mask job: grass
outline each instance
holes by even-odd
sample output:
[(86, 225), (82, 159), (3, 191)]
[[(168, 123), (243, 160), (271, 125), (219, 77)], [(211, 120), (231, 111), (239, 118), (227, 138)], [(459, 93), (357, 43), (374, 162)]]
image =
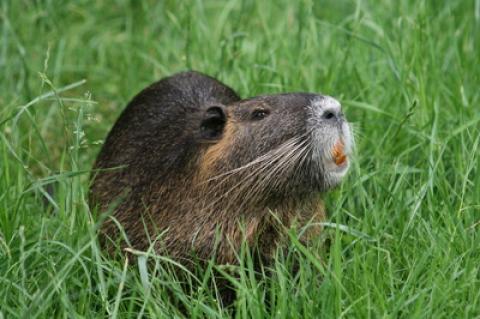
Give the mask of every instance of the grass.
[[(1, 0), (0, 13), (0, 318), (103, 317), (158, 317), (222, 318), (226, 317), (281, 318), (480, 318), (480, 0), (420, 1), (263, 1), (244, 0), (220, 1), (64, 1), (25, 1)], [(320, 92), (338, 97), (358, 133), (356, 160), (344, 185), (326, 196), (330, 219), (324, 234), (334, 240), (328, 251), (300, 245), (293, 230), (288, 254), (279, 255), (270, 276), (253, 276), (248, 251), (242, 253), (237, 277), (231, 279), (239, 294), (234, 310), (219, 308), (214, 289), (207, 285), (212, 268), (187, 278), (198, 285), (180, 285), (180, 278), (156, 256), (142, 256), (130, 267), (121, 259), (112, 259), (100, 250), (97, 240), (98, 216), (87, 206), (88, 173), (102, 140), (129, 99), (147, 84), (186, 68), (204, 71), (234, 87), (243, 97), (289, 91)], [(46, 193), (49, 183), (57, 186), (52, 198)], [(294, 260), (300, 266), (296, 276), (290, 271)], [(50, 205), (48, 209), (41, 203), (47, 195)]]

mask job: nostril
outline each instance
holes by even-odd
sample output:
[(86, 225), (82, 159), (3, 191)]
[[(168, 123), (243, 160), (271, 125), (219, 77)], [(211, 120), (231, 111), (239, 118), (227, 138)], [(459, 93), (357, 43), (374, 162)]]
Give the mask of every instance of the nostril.
[(337, 116), (332, 112), (330, 111), (326, 111), (323, 115), (323, 118), (328, 120), (333, 119)]

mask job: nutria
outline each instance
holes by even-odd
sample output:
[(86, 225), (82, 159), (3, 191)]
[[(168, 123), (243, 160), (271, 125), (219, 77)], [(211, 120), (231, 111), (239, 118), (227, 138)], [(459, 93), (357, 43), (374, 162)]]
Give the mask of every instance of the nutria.
[(268, 259), (282, 240), (281, 228), (278, 223), (288, 227), (294, 224), (301, 226), (311, 221), (318, 224), (303, 235), (305, 240), (317, 235), (321, 229), (318, 223), (324, 220), (325, 214), (321, 195), (339, 183), (348, 169), (353, 141), (349, 126), (337, 101), (331, 97), (308, 93), (292, 93), (256, 97), (243, 100), (230, 88), (213, 78), (196, 72), (183, 72), (161, 80), (142, 91), (130, 102), (110, 132), (94, 166), (95, 172), (91, 192), (91, 202), (102, 210), (113, 209), (113, 216), (119, 223), (108, 220), (101, 229), (104, 237), (115, 239), (119, 236), (118, 224), (123, 226), (129, 243), (121, 243), (122, 248), (130, 245), (139, 250), (146, 250), (153, 241), (156, 252), (165, 253), (180, 261), (189, 261), (193, 253), (201, 259), (215, 258), (219, 264), (236, 263), (235, 252), (243, 242), (256, 247), (262, 256)]

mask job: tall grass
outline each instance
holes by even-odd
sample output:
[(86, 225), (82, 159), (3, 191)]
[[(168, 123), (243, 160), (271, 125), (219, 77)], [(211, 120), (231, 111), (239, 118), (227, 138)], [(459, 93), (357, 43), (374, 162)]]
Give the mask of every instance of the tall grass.
[[(442, 318), (480, 318), (480, 47), (480, 0), (425, 1), (259, 1), (247, 0), (217, 1), (47, 1), (24, 1), (2, 0), (0, 10), (0, 318), (73, 317), (178, 317), (329, 318), (333, 317)], [(296, 231), (290, 231), (290, 249), (280, 253), (267, 273), (255, 275), (249, 250), (241, 251), (237, 275), (230, 278), (237, 292), (237, 300), (228, 310), (220, 307), (212, 276), (223, 269), (211, 264), (208, 269), (181, 277), (164, 257), (141, 253), (130, 266), (121, 258), (111, 258), (100, 250), (97, 239), (98, 213), (90, 211), (87, 200), (89, 170), (104, 137), (129, 99), (148, 84), (160, 78), (190, 68), (213, 75), (236, 89), (243, 97), (289, 91), (321, 92), (338, 98), (357, 131), (357, 152), (351, 173), (340, 188), (326, 196), (330, 219), (318, 244), (307, 248), (298, 243)], [(328, 248), (322, 245), (328, 238), (333, 242)], [(56, 188), (52, 195), (48, 192), (50, 184)]]

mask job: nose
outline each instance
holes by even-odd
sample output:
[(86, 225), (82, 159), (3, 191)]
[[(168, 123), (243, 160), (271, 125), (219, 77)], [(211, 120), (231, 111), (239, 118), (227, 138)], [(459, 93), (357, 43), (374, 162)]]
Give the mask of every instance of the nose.
[(321, 104), (320, 113), (321, 118), (325, 120), (332, 121), (340, 120), (343, 116), (343, 114), (341, 110), (341, 105), (337, 100), (333, 98), (328, 96), (324, 96), (324, 97)]
[(322, 118), (326, 120), (335, 120), (340, 118), (340, 116), (337, 111), (331, 110), (325, 110), (322, 115)]

